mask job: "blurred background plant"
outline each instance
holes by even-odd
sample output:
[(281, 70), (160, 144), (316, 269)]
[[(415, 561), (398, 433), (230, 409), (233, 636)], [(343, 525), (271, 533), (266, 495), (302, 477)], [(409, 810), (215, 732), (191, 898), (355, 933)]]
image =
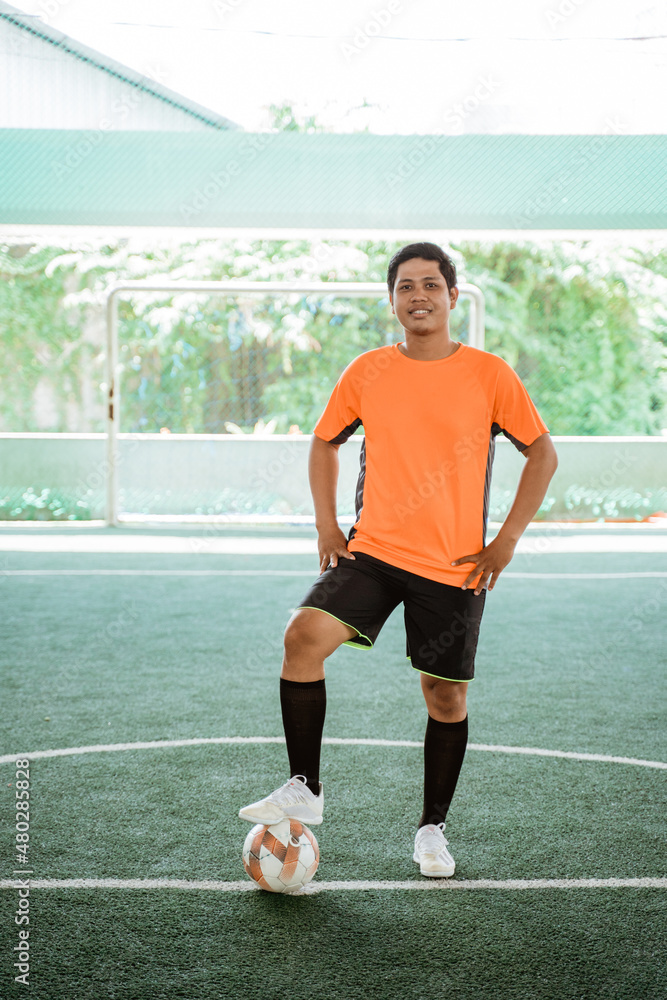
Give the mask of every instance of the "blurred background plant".
[[(449, 247), (462, 279), (480, 286), (486, 298), (486, 349), (501, 355), (518, 371), (555, 435), (657, 434), (666, 427), (667, 339), (667, 250), (652, 247), (569, 240), (549, 243), (465, 241)], [(233, 425), (245, 432), (255, 429), (310, 432), (341, 371), (358, 353), (401, 340), (401, 332), (388, 306), (388, 298), (345, 299), (330, 295), (287, 293), (263, 296), (143, 293), (119, 302), (123, 432), (227, 433)], [(119, 280), (158, 277), (176, 281), (221, 279), (384, 281), (388, 260), (401, 243), (289, 240), (166, 242), (158, 249), (136, 239), (60, 247), (30, 243), (0, 246), (0, 344), (0, 431), (100, 432), (104, 430), (104, 294)], [(453, 337), (467, 340), (468, 312), (463, 301), (451, 316)]]

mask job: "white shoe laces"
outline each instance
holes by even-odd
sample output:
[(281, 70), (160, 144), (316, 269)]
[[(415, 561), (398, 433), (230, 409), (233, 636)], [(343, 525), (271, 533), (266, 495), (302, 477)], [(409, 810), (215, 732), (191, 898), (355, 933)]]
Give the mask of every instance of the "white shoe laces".
[(312, 792), (307, 788), (305, 775), (297, 775), (290, 779), (291, 780), (268, 796), (270, 800), (281, 806), (297, 803), (302, 803), (311, 804), (314, 796)]
[(419, 831), (417, 842), (418, 850), (422, 853), (437, 855), (448, 845), (448, 841), (444, 836), (445, 822), (435, 825), (434, 830), (426, 827)]

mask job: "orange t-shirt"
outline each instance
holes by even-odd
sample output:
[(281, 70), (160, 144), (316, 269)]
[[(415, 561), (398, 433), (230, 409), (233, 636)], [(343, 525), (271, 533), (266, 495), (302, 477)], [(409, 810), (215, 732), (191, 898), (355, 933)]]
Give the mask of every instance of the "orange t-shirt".
[(502, 431), (521, 451), (548, 430), (514, 369), (498, 356), (461, 344), (450, 357), (434, 361), (419, 361), (406, 357), (395, 345), (369, 351), (356, 358), (343, 372), (317, 425), (314, 434), (328, 442), (341, 445), (362, 424), (365, 432), (356, 500), (356, 521), (350, 533), (348, 549), (363, 552), (422, 577), (459, 586), (470, 572), (470, 564), (452, 568), (453, 559), (480, 551), (484, 544), (495, 437)]

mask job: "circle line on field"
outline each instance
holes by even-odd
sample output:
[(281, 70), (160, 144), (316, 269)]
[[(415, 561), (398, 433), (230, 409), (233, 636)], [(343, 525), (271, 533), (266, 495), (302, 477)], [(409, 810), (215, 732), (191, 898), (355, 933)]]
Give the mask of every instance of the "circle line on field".
[[(225, 737), (199, 737), (173, 740), (139, 741), (128, 743), (104, 744), (33, 751), (22, 751), (0, 756), (0, 764), (14, 762), (17, 758), (42, 759), (96, 753), (108, 753), (135, 750), (160, 749), (207, 745), (252, 744), (285, 744), (284, 736), (229, 736)], [(630, 757), (557, 750), (530, 747), (469, 743), (467, 749), (473, 751), (548, 757), (595, 762), (623, 764), (667, 771), (667, 763)], [(347, 738), (325, 737), (322, 742), (329, 745), (399, 747), (423, 749), (423, 742), (418, 741), (365, 738)]]
[[(562, 889), (626, 889), (667, 888), (667, 877), (641, 877), (633, 878), (508, 879), (479, 879), (463, 880), (441, 879), (405, 880), (313, 881), (291, 896), (313, 895), (324, 891), (433, 890), (451, 891), (460, 890), (502, 890), (506, 891)], [(125, 879), (102, 878), (98, 879), (30, 879), (30, 889), (54, 889), (171, 890), (228, 892), (263, 891), (251, 881), (186, 880), (182, 879)], [(19, 884), (16, 880), (0, 879), (0, 889), (15, 889)]]

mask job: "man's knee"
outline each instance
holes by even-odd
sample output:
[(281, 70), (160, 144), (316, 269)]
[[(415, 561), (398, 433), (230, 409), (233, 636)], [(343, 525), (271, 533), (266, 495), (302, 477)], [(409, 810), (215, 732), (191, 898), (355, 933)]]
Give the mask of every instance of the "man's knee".
[(294, 655), (305, 652), (317, 653), (323, 657), (327, 656), (350, 637), (355, 634), (354, 630), (323, 612), (316, 609), (298, 609), (288, 623), (285, 631), (284, 642), (286, 656)]
[(422, 687), (429, 714), (436, 719), (449, 722), (462, 721), (467, 713), (467, 682), (458, 682), (422, 676)]
[(313, 620), (313, 614), (298, 610), (287, 624), (284, 635), (285, 652), (294, 652), (306, 646), (317, 645), (319, 634), (317, 622)]

